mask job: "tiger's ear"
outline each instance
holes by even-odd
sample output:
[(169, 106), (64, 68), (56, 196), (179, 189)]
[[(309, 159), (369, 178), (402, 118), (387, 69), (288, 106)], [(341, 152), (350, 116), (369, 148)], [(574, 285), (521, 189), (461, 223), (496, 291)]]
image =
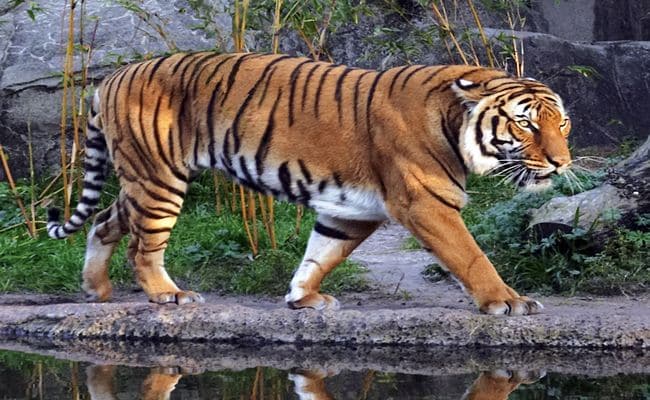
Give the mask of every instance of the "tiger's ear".
[(458, 79), (454, 81), (451, 87), (456, 95), (462, 102), (467, 108), (471, 110), (485, 95), (484, 86), (480, 83), (475, 83), (475, 82), (463, 79)]

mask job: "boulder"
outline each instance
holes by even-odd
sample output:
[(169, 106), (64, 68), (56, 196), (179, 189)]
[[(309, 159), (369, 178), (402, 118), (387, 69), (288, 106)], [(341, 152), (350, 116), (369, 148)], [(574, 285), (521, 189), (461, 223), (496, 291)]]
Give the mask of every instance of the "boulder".
[(629, 157), (620, 163), (610, 172), (607, 182), (598, 187), (573, 196), (556, 197), (552, 199), (531, 214), (530, 228), (544, 236), (549, 235), (558, 230), (568, 232), (577, 227), (602, 235), (608, 233), (612, 228), (611, 224), (606, 223), (616, 217), (619, 226), (635, 227), (637, 220), (636, 215), (650, 212), (650, 138)]

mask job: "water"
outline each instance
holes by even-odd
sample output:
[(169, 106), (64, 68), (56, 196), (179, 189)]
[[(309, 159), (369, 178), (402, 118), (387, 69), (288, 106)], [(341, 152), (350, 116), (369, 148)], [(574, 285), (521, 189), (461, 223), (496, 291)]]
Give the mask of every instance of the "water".
[(650, 399), (650, 362), (644, 351), (594, 351), (432, 348), (386, 348), (282, 345), (241, 347), (224, 344), (122, 343), (95, 341), (56, 342), (30, 340), (0, 342), (0, 353), (0, 399), (319, 399), (580, 399)]

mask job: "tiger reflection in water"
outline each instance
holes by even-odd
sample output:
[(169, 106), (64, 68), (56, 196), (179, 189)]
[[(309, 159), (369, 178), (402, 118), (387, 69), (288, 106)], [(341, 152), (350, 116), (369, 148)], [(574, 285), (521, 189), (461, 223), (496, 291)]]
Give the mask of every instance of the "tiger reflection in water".
[[(144, 400), (168, 400), (172, 391), (175, 389), (176, 385), (183, 375), (179, 373), (176, 368), (152, 368), (150, 372), (143, 382), (141, 388), (140, 394), (137, 398)], [(112, 365), (91, 365), (86, 370), (86, 383), (91, 400), (117, 400), (115, 385), (114, 387), (116, 366)]]
[[(504, 400), (521, 384), (530, 384), (543, 377), (545, 373), (498, 370), (487, 372), (482, 372), (462, 397), (463, 400)], [(302, 370), (289, 374), (288, 378), (294, 383), (294, 392), (300, 400), (332, 400), (336, 399), (328, 391), (325, 384), (325, 379), (333, 374), (323, 370)], [(139, 398), (145, 400), (168, 400), (182, 376), (176, 368), (153, 368), (143, 382)], [(94, 365), (86, 369), (88, 392), (92, 400), (117, 400), (114, 384), (116, 366)]]

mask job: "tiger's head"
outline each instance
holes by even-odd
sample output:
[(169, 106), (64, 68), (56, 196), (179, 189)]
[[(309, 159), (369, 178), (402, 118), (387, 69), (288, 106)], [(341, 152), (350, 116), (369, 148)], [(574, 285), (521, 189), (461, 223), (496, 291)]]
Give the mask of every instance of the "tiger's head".
[(565, 111), (561, 98), (545, 85), (535, 80), (527, 78), (522, 79), (503, 77), (480, 83), (457, 79), (451, 87), (467, 109), (460, 135), (461, 153), (468, 168), (473, 172), (479, 174), (496, 174), (506, 177), (518, 186), (527, 190), (537, 190), (551, 187), (551, 175), (564, 173), (572, 162), (567, 141), (571, 126), (570, 120)]

